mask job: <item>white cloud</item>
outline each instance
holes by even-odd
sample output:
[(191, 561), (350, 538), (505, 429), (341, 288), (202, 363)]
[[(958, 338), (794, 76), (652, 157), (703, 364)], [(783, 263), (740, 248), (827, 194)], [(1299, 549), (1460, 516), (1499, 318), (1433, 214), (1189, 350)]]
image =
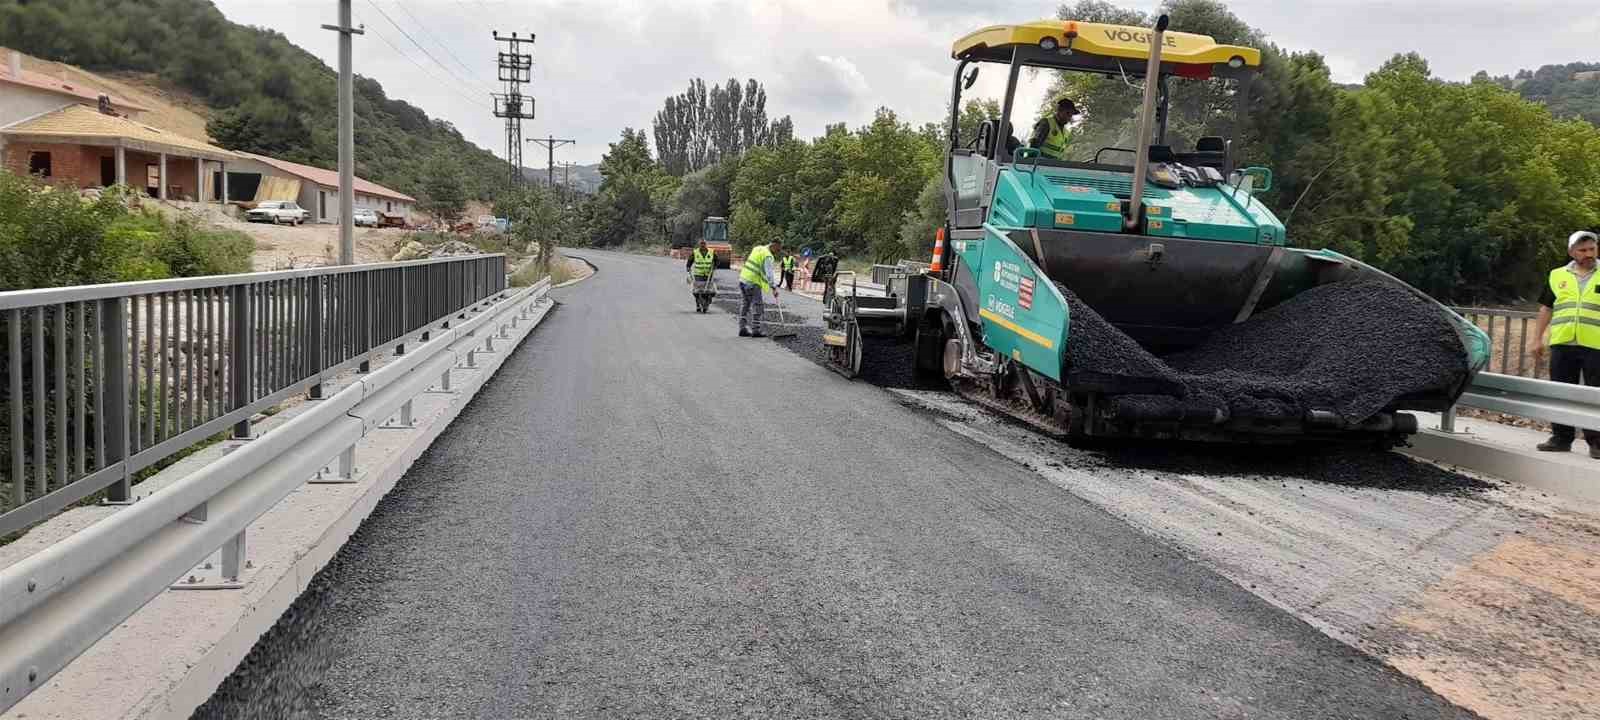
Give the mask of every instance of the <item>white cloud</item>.
[(872, 93), (870, 83), (850, 58), (812, 54), (783, 65), (769, 87), (769, 94), (775, 93), (784, 98), (804, 98), (809, 104), (836, 109), (843, 115), (855, 114), (863, 104), (870, 107)]

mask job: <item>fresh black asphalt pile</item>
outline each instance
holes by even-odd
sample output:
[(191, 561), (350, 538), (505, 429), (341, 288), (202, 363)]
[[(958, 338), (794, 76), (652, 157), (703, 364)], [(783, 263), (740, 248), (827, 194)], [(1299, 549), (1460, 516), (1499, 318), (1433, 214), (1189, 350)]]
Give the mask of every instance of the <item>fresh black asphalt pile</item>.
[(1242, 323), (1219, 330), (1201, 346), (1163, 358), (1153, 357), (1060, 285), (1072, 311), (1067, 364), (1069, 382), (1102, 386), (1119, 383), (1139, 394), (1122, 396), (1117, 412), (1149, 419), (1175, 419), (1226, 407), (1230, 416), (1275, 419), (1300, 418), (1312, 410), (1332, 411), (1348, 423), (1358, 423), (1409, 395), (1449, 390), (1466, 378), (1465, 351), (1455, 330), (1433, 303), (1390, 283), (1357, 280), (1315, 287)]

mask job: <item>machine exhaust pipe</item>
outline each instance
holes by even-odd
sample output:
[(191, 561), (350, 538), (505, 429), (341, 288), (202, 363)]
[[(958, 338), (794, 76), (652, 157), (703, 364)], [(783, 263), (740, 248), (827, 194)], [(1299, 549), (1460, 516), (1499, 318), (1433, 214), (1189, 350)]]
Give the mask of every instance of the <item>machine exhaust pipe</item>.
[(1169, 24), (1169, 15), (1163, 14), (1157, 20), (1150, 38), (1150, 47), (1146, 70), (1138, 139), (1131, 195), (1124, 218), (1125, 229), (1132, 231), (1138, 228), (1140, 221), (1142, 198), (1149, 165), (1149, 149), (1152, 143), (1152, 134), (1157, 96), (1157, 88), (1160, 83), (1160, 64), (1165, 32)]

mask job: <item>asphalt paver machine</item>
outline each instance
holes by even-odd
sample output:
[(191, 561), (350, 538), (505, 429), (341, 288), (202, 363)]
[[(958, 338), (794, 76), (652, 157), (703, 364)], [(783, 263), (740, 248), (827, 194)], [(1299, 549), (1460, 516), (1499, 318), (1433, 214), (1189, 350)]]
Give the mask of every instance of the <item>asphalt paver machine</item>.
[[(914, 343), (918, 371), (947, 379), (957, 392), (1056, 435), (1268, 442), (1331, 438), (1400, 442), (1418, 426), (1408, 411), (1448, 408), (1489, 360), (1487, 335), (1430, 298), (1375, 268), (1333, 251), (1291, 247), (1283, 224), (1256, 196), (1272, 187), (1269, 168), (1239, 165), (1232, 140), (1202, 136), (1191, 149), (1167, 146), (1166, 115), (1171, 82), (1234, 81), (1239, 117), (1247, 117), (1250, 81), (1260, 68), (1259, 50), (1216, 43), (1211, 37), (1168, 30), (1165, 15), (1152, 29), (1057, 20), (986, 27), (955, 41), (948, 153), (945, 165), (947, 221), (935, 240), (931, 270), (907, 275), (883, 298), (860, 297), (842, 276), (824, 320), (833, 363), (848, 376), (859, 370), (873, 334)], [(1095, 73), (1144, 86), (1136, 141), (1128, 148), (1072, 148), (1073, 160), (1050, 159), (1017, 142), (1008, 129), (1023, 68)], [(974, 139), (957, 137), (962, 95), (985, 63), (1008, 72), (1001, 116), (985, 122)]]

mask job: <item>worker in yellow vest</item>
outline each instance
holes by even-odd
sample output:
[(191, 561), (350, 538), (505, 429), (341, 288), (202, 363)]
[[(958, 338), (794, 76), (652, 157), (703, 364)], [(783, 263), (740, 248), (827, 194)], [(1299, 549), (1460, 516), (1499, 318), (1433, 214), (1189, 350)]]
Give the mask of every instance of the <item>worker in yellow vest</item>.
[(782, 256), (782, 243), (774, 240), (770, 245), (753, 247), (743, 263), (740, 275), (741, 307), (739, 315), (739, 337), (764, 337), (760, 323), (764, 313), (763, 292), (771, 292), (774, 298), (778, 297), (779, 277), (778, 273), (779, 265), (777, 258)]
[(1067, 98), (1061, 98), (1056, 104), (1054, 113), (1039, 120), (1030, 139), (1029, 146), (1040, 150), (1041, 155), (1047, 158), (1058, 160), (1067, 160), (1067, 153), (1074, 138), (1074, 130), (1068, 124), (1079, 114), (1073, 101)]
[(690, 274), (692, 291), (696, 305), (696, 313), (706, 313), (716, 293), (716, 285), (714, 280), (715, 266), (715, 255), (709, 248), (706, 241), (702, 238), (687, 259), (686, 269)]
[(795, 256), (791, 254), (785, 254), (782, 261), (781, 268), (783, 283), (786, 290), (793, 292), (793, 287), (795, 272), (798, 262)]
[[(1533, 349), (1536, 360), (1542, 359), (1547, 347), (1550, 358), (1550, 379), (1556, 382), (1600, 386), (1600, 283), (1594, 282), (1600, 239), (1594, 232), (1578, 231), (1567, 238), (1571, 262), (1551, 271), (1541, 298), (1535, 337), (1539, 343)], [(1537, 447), (1540, 451), (1565, 452), (1570, 450), (1576, 433), (1572, 426), (1552, 424), (1552, 436)], [(1600, 430), (1585, 428), (1583, 432), (1591, 457), (1600, 459)]]

